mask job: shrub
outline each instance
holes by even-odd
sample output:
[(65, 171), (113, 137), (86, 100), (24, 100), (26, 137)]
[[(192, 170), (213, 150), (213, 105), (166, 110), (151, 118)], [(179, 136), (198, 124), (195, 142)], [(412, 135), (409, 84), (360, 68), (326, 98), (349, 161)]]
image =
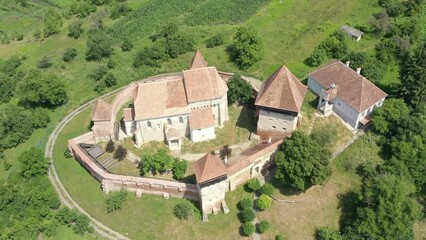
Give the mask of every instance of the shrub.
[(113, 51), (112, 44), (112, 39), (106, 32), (98, 30), (96, 30), (91, 33), (88, 38), (87, 43), (87, 49), (86, 56), (87, 60), (99, 60), (103, 58), (109, 58)]
[(248, 236), (251, 236), (255, 231), (255, 227), (252, 222), (247, 222), (242, 225), (242, 227), (243, 233)]
[(318, 240), (342, 240), (343, 238), (339, 231), (338, 230), (334, 230), (328, 227), (320, 227), (315, 230), (315, 239)]
[(275, 189), (273, 185), (269, 183), (265, 183), (260, 189), (260, 194), (271, 195), (272, 195)]
[(122, 191), (110, 193), (106, 200), (107, 209), (107, 213), (110, 213), (115, 211), (121, 209), (123, 204), (126, 200), (128, 195), (128, 192), (124, 190), (120, 190)]
[(114, 158), (119, 160), (120, 161), (124, 160), (126, 158), (127, 154), (127, 149), (126, 149), (121, 145), (119, 145), (116, 149), (114, 153)]
[(69, 26), (68, 27), (68, 36), (74, 38), (74, 39), (78, 39), (83, 31), (82, 26), (82, 21), (78, 20), (76, 21), (71, 22)]
[(22, 33), (17, 33), (16, 36), (16, 40), (19, 41), (23, 40), (24, 36), (24, 34)]
[(100, 66), (94, 70), (90, 75), (89, 73), (89, 77), (96, 81), (98, 81), (102, 79), (107, 72), (107, 70), (105, 66)]
[(249, 180), (246, 185), (249, 190), (252, 191), (256, 191), (260, 189), (261, 187), (260, 182), (257, 178), (253, 178)]
[(208, 48), (212, 48), (216, 46), (220, 46), (220, 45), (224, 44), (224, 36), (222, 34), (219, 34), (215, 35), (206, 40), (206, 47)]
[(190, 51), (194, 50), (194, 39), (190, 36), (179, 33), (174, 35), (173, 35), (166, 38), (165, 42), (166, 52), (171, 58), (177, 58), (179, 55), (184, 53)]
[(131, 8), (125, 3), (117, 3), (112, 6), (110, 16), (111, 19), (116, 19), (122, 16), (126, 16), (131, 10)]
[(72, 156), (70, 150), (67, 148), (64, 152), (64, 157), (67, 158), (72, 158)]
[(259, 233), (263, 233), (267, 231), (270, 227), (270, 223), (267, 221), (260, 221), (262, 222), (258, 223), (257, 228)]
[(47, 11), (43, 18), (44, 26), (44, 36), (47, 37), (54, 34), (59, 32), (62, 25), (62, 21), (60, 13), (55, 10), (51, 9)]
[(88, 224), (90, 224), (90, 220), (85, 215), (81, 214), (74, 209), (73, 211), (66, 207), (62, 207), (64, 208), (59, 209), (55, 216), (55, 217), (60, 223), (65, 224), (72, 228), (73, 232), (77, 234), (83, 234), (87, 232), (93, 232), (93, 228)]
[(176, 179), (182, 179), (187, 169), (188, 163), (187, 165), (187, 161), (179, 159), (180, 158), (176, 158), (174, 159), (173, 170), (172, 168), (173, 173), (173, 177)]
[(5, 158), (3, 161), (3, 167), (5, 171), (8, 171), (12, 166), (12, 164), (8, 162)]
[(240, 218), (243, 223), (249, 222), (253, 221), (256, 217), (256, 215), (253, 209), (243, 209), (240, 213)]
[(271, 207), (272, 203), (272, 198), (270, 196), (263, 194), (257, 199), (256, 206), (257, 204), (257, 206), (260, 210), (264, 210)]
[(152, 67), (160, 67), (163, 62), (167, 60), (168, 56), (166, 52), (165, 47), (162, 45), (157, 44), (149, 48), (144, 48), (142, 51), (138, 52), (135, 58), (133, 63), (134, 67), (140, 67), (144, 65), (146, 65)]
[(47, 174), (49, 164), (42, 151), (41, 150), (34, 147), (30, 148), (30, 149), (19, 154), (18, 159), (21, 165), (21, 169), (20, 173), (24, 178), (29, 179), (39, 176)]
[(77, 50), (73, 48), (67, 48), (64, 53), (63, 58), (62, 56), (63, 61), (68, 62), (72, 61), (77, 55)]
[(107, 66), (110, 70), (111, 69), (115, 68), (116, 64), (113, 60), (109, 59), (108, 64), (107, 62)]
[(247, 198), (244, 198), (246, 199), (242, 199), (238, 204), (238, 208), (241, 210), (250, 209), (252, 209), (253, 205), (253, 201), (251, 199)]
[(51, 66), (52, 64), (50, 58), (48, 56), (44, 56), (39, 62), (37, 66), (38, 68), (45, 69)]
[(224, 158), (228, 158), (230, 157), (232, 153), (232, 149), (228, 147), (230, 146), (228, 145), (224, 145), (220, 150), (220, 154), (219, 154), (222, 160), (226, 159)]
[(275, 240), (286, 240), (286, 238), (282, 235), (276, 235), (275, 238)]
[(110, 139), (107, 144), (106, 147), (105, 151), (106, 149), (106, 153), (107, 152), (111, 153), (114, 152), (115, 148), (114, 142)]
[(117, 83), (115, 76), (111, 73), (107, 73), (104, 77), (104, 80), (106, 87), (110, 87), (116, 85)]
[(176, 204), (174, 208), (173, 207), (173, 212), (176, 217), (182, 220), (187, 220), (193, 215), (194, 209), (193, 205), (188, 201), (186, 200), (184, 200), (184, 202)]
[(252, 86), (238, 75), (235, 75), (230, 79), (228, 83), (228, 87), (229, 89), (227, 93), (228, 99), (228, 104), (232, 104), (236, 102), (243, 103), (248, 103), (252, 97), (253, 90)]

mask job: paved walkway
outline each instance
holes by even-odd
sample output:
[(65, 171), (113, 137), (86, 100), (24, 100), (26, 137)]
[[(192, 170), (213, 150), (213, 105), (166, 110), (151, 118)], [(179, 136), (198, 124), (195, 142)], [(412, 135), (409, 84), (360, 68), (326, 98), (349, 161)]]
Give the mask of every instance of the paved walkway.
[[(253, 236), (251, 236), (253, 240), (261, 240), (261, 238), (260, 234), (256, 231), (257, 229), (255, 231), (252, 235)], [(255, 192), (253, 199), (254, 199), (253, 209), (255, 212), (256, 213), (255, 205), (256, 201), (258, 198), (258, 197)], [(252, 222), (254, 225), (256, 229), (256, 226), (259, 222), (260, 222), (258, 218), (257, 217), (257, 213), (256, 216), (254, 220)]]

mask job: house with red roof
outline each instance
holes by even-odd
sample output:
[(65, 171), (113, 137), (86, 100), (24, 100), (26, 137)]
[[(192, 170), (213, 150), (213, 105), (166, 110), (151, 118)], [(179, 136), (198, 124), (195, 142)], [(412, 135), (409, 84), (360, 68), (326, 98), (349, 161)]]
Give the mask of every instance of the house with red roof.
[(370, 116), (374, 109), (381, 106), (385, 99), (387, 94), (375, 85), (369, 80), (360, 74), (360, 69), (355, 71), (349, 67), (349, 62), (345, 64), (339, 61), (334, 61), (309, 74), (308, 83), (308, 88), (316, 94), (319, 98), (318, 108), (326, 117), (333, 112), (355, 129), (362, 125), (365, 125), (369, 122)]

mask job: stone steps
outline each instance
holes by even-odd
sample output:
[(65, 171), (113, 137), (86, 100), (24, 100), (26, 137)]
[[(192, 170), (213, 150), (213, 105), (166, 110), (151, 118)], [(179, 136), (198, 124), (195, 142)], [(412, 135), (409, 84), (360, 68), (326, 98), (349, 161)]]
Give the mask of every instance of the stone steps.
[(114, 167), (118, 165), (118, 160), (115, 159), (111, 156), (110, 156), (106, 158), (99, 161), (98, 159), (98, 161), (106, 170), (111, 171)]

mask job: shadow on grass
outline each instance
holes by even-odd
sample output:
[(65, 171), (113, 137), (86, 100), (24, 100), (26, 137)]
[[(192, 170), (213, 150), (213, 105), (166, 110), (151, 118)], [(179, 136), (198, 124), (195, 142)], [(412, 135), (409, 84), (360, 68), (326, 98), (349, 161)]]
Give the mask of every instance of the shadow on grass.
[(256, 121), (255, 117), (254, 106), (252, 108), (251, 106), (247, 104), (242, 104), (243, 107), (235, 125), (241, 128), (247, 129), (248, 131), (253, 132), (256, 130)]
[(187, 183), (190, 184), (196, 184), (196, 179), (195, 174), (193, 174), (188, 176), (187, 176), (179, 180), (181, 182)]
[(360, 200), (360, 198), (359, 194), (353, 191), (348, 191), (348, 192), (341, 194), (338, 195), (339, 203), (338, 208), (341, 209), (342, 214), (341, 215), (339, 221), (340, 231), (343, 231), (344, 227), (350, 225), (351, 225), (352, 222), (356, 213), (356, 209), (358, 204)]

